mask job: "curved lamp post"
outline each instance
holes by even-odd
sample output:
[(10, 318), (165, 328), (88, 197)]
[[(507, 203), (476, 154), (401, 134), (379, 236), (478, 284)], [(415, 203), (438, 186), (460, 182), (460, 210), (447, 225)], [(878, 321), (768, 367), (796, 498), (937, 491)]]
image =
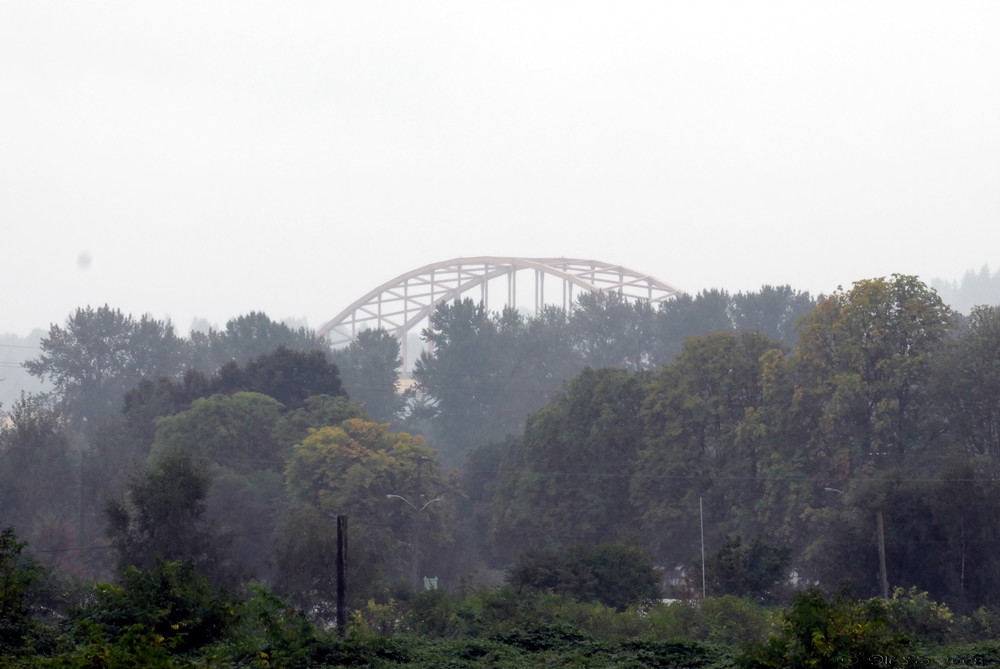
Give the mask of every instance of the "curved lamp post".
[(404, 497), (396, 494), (387, 494), (386, 499), (398, 499), (402, 501), (413, 509), (413, 536), (410, 571), (411, 581), (414, 588), (418, 590), (420, 586), (419, 567), (419, 556), (421, 532), (420, 515), (428, 506), (435, 502), (441, 501), (441, 497), (435, 497), (419, 507), (414, 504)]

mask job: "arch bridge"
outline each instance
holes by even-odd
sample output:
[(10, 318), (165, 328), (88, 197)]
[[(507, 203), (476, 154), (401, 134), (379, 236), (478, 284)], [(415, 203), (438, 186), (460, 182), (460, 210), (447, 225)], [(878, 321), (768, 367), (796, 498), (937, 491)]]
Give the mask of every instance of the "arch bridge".
[[(477, 296), (488, 310), (501, 299), (503, 306), (515, 308), (533, 306), (536, 315), (546, 303), (559, 304), (568, 311), (574, 302), (574, 291), (616, 292), (630, 298), (656, 303), (672, 298), (682, 291), (651, 276), (619, 265), (593, 260), (561, 258), (527, 258), (482, 256), (456, 259), (430, 264), (403, 274), (373, 289), (319, 328), (317, 334), (328, 338), (333, 347), (345, 345), (354, 340), (360, 331), (371, 328), (384, 328), (400, 341), (405, 370), (409, 369), (407, 334), (428, 319), (439, 304), (465, 297)], [(527, 290), (531, 294), (524, 300)]]

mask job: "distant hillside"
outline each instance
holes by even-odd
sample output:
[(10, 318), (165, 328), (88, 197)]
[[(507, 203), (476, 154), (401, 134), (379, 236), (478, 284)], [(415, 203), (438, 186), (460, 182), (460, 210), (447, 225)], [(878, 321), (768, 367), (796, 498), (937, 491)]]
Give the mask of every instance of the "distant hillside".
[(967, 315), (973, 307), (979, 305), (1000, 305), (1000, 271), (992, 273), (988, 265), (984, 265), (978, 272), (970, 270), (965, 274), (961, 281), (952, 281), (936, 278), (930, 282), (932, 287), (936, 290), (943, 300), (953, 308)]

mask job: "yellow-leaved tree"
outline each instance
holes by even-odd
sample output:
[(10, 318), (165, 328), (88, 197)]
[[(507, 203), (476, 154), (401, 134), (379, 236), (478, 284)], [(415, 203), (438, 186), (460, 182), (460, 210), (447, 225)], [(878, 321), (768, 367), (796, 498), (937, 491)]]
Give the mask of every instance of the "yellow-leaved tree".
[(393, 584), (413, 580), (415, 568), (420, 576), (437, 574), (423, 571), (437, 567), (452, 539), (450, 512), (455, 486), (442, 475), (436, 453), (421, 437), (401, 432), (390, 432), (388, 425), (360, 419), (349, 419), (338, 425), (316, 429), (294, 446), (286, 471), (286, 484), (290, 501), (289, 516), (277, 556), (280, 589), (295, 600), (322, 613), (335, 601), (335, 549), (336, 515), (346, 515), (349, 520), (348, 564), (351, 600), (356, 603), (388, 591)]

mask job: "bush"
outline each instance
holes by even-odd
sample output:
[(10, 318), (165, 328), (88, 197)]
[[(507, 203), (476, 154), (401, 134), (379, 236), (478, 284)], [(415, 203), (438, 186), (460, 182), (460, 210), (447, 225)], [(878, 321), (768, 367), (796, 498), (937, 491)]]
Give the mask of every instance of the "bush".
[(520, 648), (530, 652), (536, 652), (557, 649), (573, 648), (578, 649), (584, 644), (593, 645), (596, 640), (590, 635), (567, 623), (535, 622), (525, 624), (511, 631), (494, 635), (494, 639), (502, 643)]
[[(759, 537), (746, 544), (740, 536), (727, 536), (723, 545), (706, 558), (705, 564), (708, 589), (713, 596), (732, 595), (754, 599), (765, 603), (776, 602), (781, 580), (785, 578), (792, 553), (788, 547), (762, 542)], [(702, 565), (698, 564), (695, 571), (696, 578), (700, 580)]]
[(774, 612), (753, 601), (732, 596), (705, 599), (697, 605), (685, 602), (657, 605), (649, 608), (647, 615), (654, 635), (663, 638), (681, 638), (730, 645), (764, 642), (777, 628), (777, 617)]
[(790, 610), (783, 614), (779, 631), (764, 644), (753, 645), (739, 657), (739, 665), (744, 668), (787, 667), (811, 667), (817, 669), (841, 669), (848, 665), (859, 668), (884, 666), (888, 659), (912, 658), (910, 638), (891, 630), (887, 603), (880, 599), (860, 601), (842, 593), (829, 600), (818, 590), (812, 589), (800, 593), (796, 596)]
[(439, 637), (452, 636), (458, 633), (461, 626), (461, 622), (457, 615), (459, 601), (452, 595), (442, 590), (431, 590), (419, 593), (410, 601), (409, 614), (408, 618), (411, 630), (418, 635)]
[(189, 562), (166, 562), (159, 559), (154, 567), (145, 571), (130, 566), (124, 570), (122, 586), (96, 583), (91, 602), (73, 612), (73, 619), (93, 637), (93, 632), (114, 641), (126, 635), (149, 634), (179, 653), (203, 646), (217, 639), (235, 618), (231, 599), (215, 591), (204, 576), (197, 572)]
[(1000, 610), (981, 607), (967, 616), (963, 616), (956, 620), (953, 629), (953, 636), (956, 641), (969, 642), (974, 642), (984, 639), (994, 639), (1000, 637)]
[(687, 640), (662, 641), (636, 640), (622, 643), (618, 654), (631, 659), (634, 664), (626, 665), (623, 661), (623, 666), (647, 666), (662, 669), (691, 669), (719, 666), (730, 666), (730, 652), (725, 648), (711, 644)]
[(279, 666), (288, 669), (313, 667), (320, 663), (320, 659), (330, 652), (335, 642), (330, 634), (319, 629), (300, 611), (296, 610), (264, 586), (251, 586), (250, 596), (235, 607), (235, 620), (227, 629), (221, 641), (207, 653), (214, 660), (231, 663), (235, 666)]
[(901, 633), (909, 635), (917, 644), (940, 644), (949, 640), (952, 635), (954, 617), (947, 605), (930, 600), (927, 592), (918, 592), (915, 586), (906, 591), (901, 588), (895, 588), (892, 599), (887, 602), (889, 620), (893, 629)]
[(29, 558), (22, 554), (26, 544), (18, 541), (12, 528), (8, 528), (0, 532), (0, 654), (22, 647), (35, 629), (35, 622), (32, 615), (32, 588), (40, 577), (40, 568)]

